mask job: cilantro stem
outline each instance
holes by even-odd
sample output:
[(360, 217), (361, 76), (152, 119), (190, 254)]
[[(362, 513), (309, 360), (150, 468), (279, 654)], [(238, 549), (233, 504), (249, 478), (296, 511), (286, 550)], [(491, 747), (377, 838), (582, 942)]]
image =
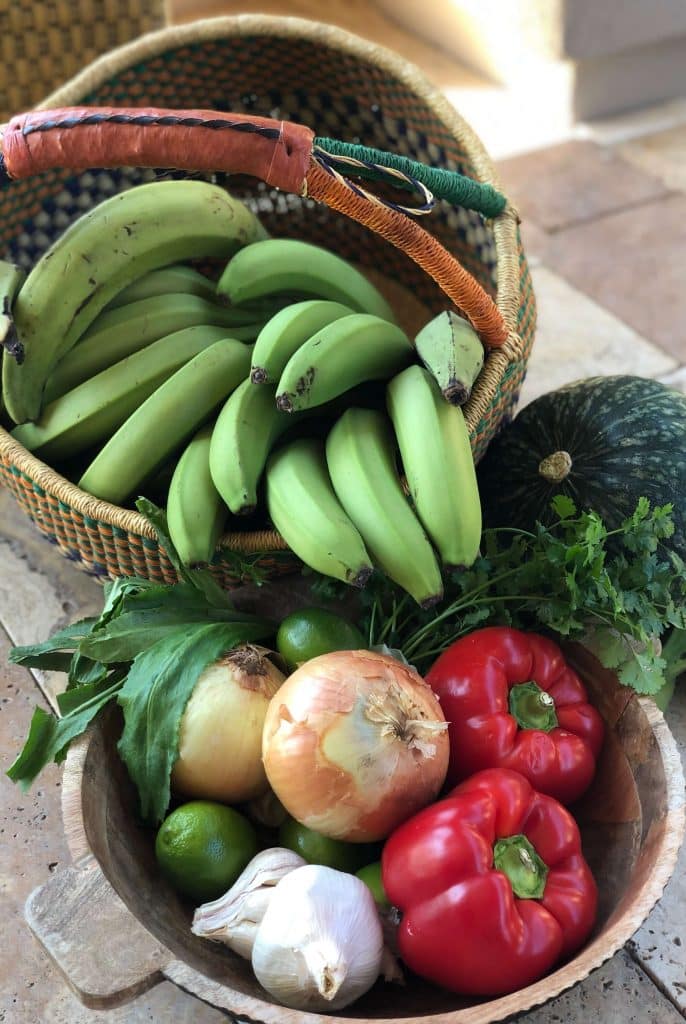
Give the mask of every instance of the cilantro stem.
[(394, 623), (397, 603), (394, 595), (393, 600), (393, 612), (387, 617), (379, 636), (378, 643), (383, 644), (391, 631), (394, 627)]
[(501, 533), (513, 533), (521, 536), (525, 536), (533, 540), (537, 540), (536, 534), (516, 527), (491, 527), (488, 532), (492, 534)]
[(368, 631), (368, 646), (372, 647), (374, 643), (374, 630), (378, 603), (378, 599), (376, 597), (372, 606)]
[[(529, 595), (514, 594), (480, 598), (481, 599), (469, 601), (469, 607), (486, 604), (493, 605), (510, 601), (528, 602), (543, 600), (542, 596), (537, 594)], [(402, 651), (409, 660), (411, 655), (415, 657), (426, 657), (427, 653), (421, 650), (420, 642), (415, 641), (411, 644), (406, 644)], [(447, 639), (443, 639), (440, 650), (442, 650), (465, 632), (464, 628), (460, 630)], [(419, 646), (419, 652), (416, 651)]]
[(414, 651), (418, 643), (422, 641), (426, 635), (434, 630), (437, 624), (459, 611), (476, 603), (484, 603), (474, 600), (474, 596), (484, 592), (504, 580), (520, 573), (520, 565), (491, 578), (453, 602), (439, 614), (430, 621), (410, 635), (404, 649), (405, 656), (409, 656), (407, 651)]

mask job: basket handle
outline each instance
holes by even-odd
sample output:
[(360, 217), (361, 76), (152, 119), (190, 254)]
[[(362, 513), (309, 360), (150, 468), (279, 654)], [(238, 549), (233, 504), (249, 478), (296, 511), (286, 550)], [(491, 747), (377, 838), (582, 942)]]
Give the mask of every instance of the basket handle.
[(262, 117), (195, 109), (129, 108), (88, 107), (83, 106), (25, 113), (13, 117), (1, 130), (2, 156), (6, 178), (23, 179), (47, 170), (59, 168), (77, 171), (95, 167), (164, 167), (193, 171), (244, 173), (260, 178), (269, 185), (301, 195), (310, 161), (314, 133), (306, 126)]
[[(18, 114), (0, 129), (0, 182), (26, 178), (50, 169), (84, 170), (89, 168), (129, 166), (249, 174), (280, 190), (316, 199), (364, 224), (405, 252), (427, 271), (470, 320), (487, 349), (502, 348), (508, 360), (517, 358), (521, 344), (515, 332), (516, 322), (506, 324), (501, 311), (488, 293), (437, 240), (407, 216), (407, 211), (377, 200), (345, 179), (322, 155), (322, 147), (314, 145), (314, 132), (306, 126), (262, 117), (197, 109), (121, 108), (80, 106)], [(485, 187), (471, 192), (479, 201), (493, 199)], [(413, 180), (405, 167), (393, 169), (409, 183)], [(445, 196), (446, 180), (433, 181)], [(467, 190), (459, 188), (450, 195), (467, 195)], [(374, 175), (381, 169), (377, 163), (370, 169)], [(464, 177), (453, 172), (444, 172), (460, 180)], [(496, 207), (500, 205), (499, 193), (495, 193)]]

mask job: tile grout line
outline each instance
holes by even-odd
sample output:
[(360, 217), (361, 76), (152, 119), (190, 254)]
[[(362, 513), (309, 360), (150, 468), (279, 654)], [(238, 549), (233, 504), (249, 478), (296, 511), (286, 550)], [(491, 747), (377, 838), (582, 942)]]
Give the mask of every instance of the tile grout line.
[[(546, 228), (532, 218), (531, 222), (544, 234), (552, 238), (556, 237), (569, 230), (607, 219), (613, 216), (636, 210), (648, 205), (662, 202), (668, 199), (685, 195), (685, 191), (673, 189), (666, 189), (664, 194), (650, 198), (640, 199), (615, 207), (615, 208), (577, 219), (564, 224), (558, 227)], [(525, 215), (522, 219), (522, 223), (526, 225), (528, 219)]]
[(643, 972), (649, 980), (669, 1002), (682, 1017), (686, 1020), (686, 1010), (678, 1004), (675, 997), (666, 985), (641, 958), (631, 938), (623, 947), (639, 970)]

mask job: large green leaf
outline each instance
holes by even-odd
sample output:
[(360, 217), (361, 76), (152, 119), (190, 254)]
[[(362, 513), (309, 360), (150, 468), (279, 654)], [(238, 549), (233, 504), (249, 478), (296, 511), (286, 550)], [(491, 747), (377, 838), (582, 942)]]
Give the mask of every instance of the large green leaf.
[(141, 577), (131, 576), (133, 577), (118, 577), (104, 584), (103, 590), (105, 598), (102, 611), (98, 620), (98, 625), (103, 625), (119, 613), (126, 599), (148, 590), (153, 589), (157, 586), (154, 582)]
[(51, 762), (59, 763), (64, 759), (70, 742), (83, 733), (102, 707), (114, 697), (121, 685), (121, 675), (97, 683), (85, 685), (61, 695), (58, 700), (63, 717), (58, 718), (40, 708), (35, 709), (26, 741), (21, 752), (7, 772), (8, 777), (26, 791), (43, 768)]
[(142, 818), (152, 824), (158, 824), (164, 816), (170, 800), (170, 774), (178, 754), (179, 727), (184, 710), (201, 673), (224, 653), (241, 643), (265, 639), (272, 630), (271, 625), (240, 623), (192, 624), (182, 630), (176, 627), (172, 635), (162, 639), (135, 658), (118, 698), (124, 713), (125, 724), (118, 748), (138, 791)]
[[(68, 672), (70, 668), (74, 655), (70, 652), (64, 651), (45, 651), (39, 654), (22, 654), (19, 663), (27, 668), (35, 668), (44, 671), (51, 671)], [(10, 660), (14, 660), (11, 656), (13, 652), (10, 652)]]
[(68, 674), (67, 690), (94, 683), (99, 682), (107, 676), (109, 669), (107, 665), (84, 656), (77, 651), (71, 658), (69, 665), (65, 670)]
[[(201, 607), (192, 608), (171, 604), (148, 610), (125, 612), (110, 622), (104, 630), (85, 638), (79, 646), (79, 652), (89, 658), (109, 664), (130, 661), (161, 640), (192, 624), (225, 621), (235, 622), (237, 614), (229, 610), (213, 608), (204, 601)], [(252, 616), (241, 616), (247, 627), (258, 625), (259, 636), (264, 636), (265, 622)]]
[(10, 662), (26, 666), (51, 670), (52, 664), (49, 658), (42, 662), (43, 655), (51, 656), (57, 651), (75, 651), (83, 637), (89, 634), (98, 619), (94, 617), (89, 617), (78, 621), (57, 632), (47, 640), (37, 644), (12, 647), (7, 658)]
[(227, 606), (220, 607), (209, 603), (204, 593), (189, 583), (181, 583), (170, 585), (157, 584), (143, 591), (124, 596), (121, 605), (121, 614), (133, 611), (157, 610), (162, 607), (168, 608), (183, 609), (191, 612), (200, 611), (216, 621), (249, 621), (253, 619), (252, 615), (237, 611)]

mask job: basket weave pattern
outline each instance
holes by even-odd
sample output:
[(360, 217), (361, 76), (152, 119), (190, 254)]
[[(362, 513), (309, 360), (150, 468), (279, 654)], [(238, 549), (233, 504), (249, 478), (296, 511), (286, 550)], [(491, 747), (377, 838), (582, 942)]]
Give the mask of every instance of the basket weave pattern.
[[(469, 128), (419, 74), (388, 53), (339, 30), (293, 19), (241, 16), (197, 23), (156, 33), (103, 58), (40, 106), (75, 104), (199, 107), (264, 115), (306, 124), (319, 134), (390, 151), (497, 185), (491, 163)], [(514, 212), (509, 206), (496, 220), (487, 223), (480, 214), (441, 203), (420, 223), (452, 254), (496, 302), (511, 337), (504, 347), (491, 351), (465, 411), (477, 460), (502, 422), (513, 414), (535, 330), (535, 302)], [(0, 431), (0, 473), (24, 510), (66, 556), (97, 577), (136, 573), (160, 581), (174, 581), (175, 573), (141, 515), (86, 496)], [(247, 177), (218, 175), (219, 182), (248, 201), (271, 234), (303, 238), (332, 249), (363, 266), (375, 268), (412, 293), (433, 315), (453, 304), (434, 279), (403, 251), (369, 228), (336, 210), (346, 209), (345, 198), (337, 205), (333, 190), (326, 206), (309, 198), (282, 193)], [(75, 217), (117, 191), (156, 177), (151, 170), (124, 169), (80, 173), (52, 171), (12, 184), (0, 197), (0, 242), (4, 255), (28, 268)], [(300, 566), (276, 532), (228, 533), (212, 568), (218, 580), (227, 588), (240, 582), (232, 552), (254, 553), (257, 566), (272, 576)]]
[(162, 25), (164, 20), (163, 4), (154, 0), (147, 0), (142, 4), (134, 0), (0, 0), (0, 121), (29, 104), (39, 102), (49, 89), (73, 76), (83, 64), (106, 52)]

